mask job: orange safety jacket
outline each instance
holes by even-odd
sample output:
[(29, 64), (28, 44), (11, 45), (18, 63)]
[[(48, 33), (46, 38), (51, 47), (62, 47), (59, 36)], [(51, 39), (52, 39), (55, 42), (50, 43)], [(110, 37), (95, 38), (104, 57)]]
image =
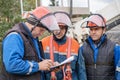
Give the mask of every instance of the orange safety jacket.
[[(51, 43), (51, 36), (49, 36), (47, 37), (43, 39), (42, 38), (42, 43), (45, 54), (45, 58), (50, 59), (51, 59), (50, 56), (50, 49), (51, 51), (50, 47), (51, 45), (49, 44), (53, 44), (53, 48), (52, 46), (54, 57), (53, 55), (54, 61), (55, 62), (60, 62), (64, 61), (67, 57), (68, 52), (70, 52), (70, 56), (74, 55), (75, 57), (76, 55), (76, 59), (78, 54), (79, 44), (74, 39), (70, 38), (70, 40), (67, 36), (66, 42), (63, 44), (59, 44), (54, 40), (53, 39)], [(72, 65), (70, 67), (72, 71), (72, 79), (73, 78), (78, 78), (76, 77), (78, 76), (74, 74), (76, 74), (78, 74), (76, 72), (76, 66), (77, 58), (74, 62), (73, 60), (70, 65)], [(64, 77), (64, 73), (63, 72), (64, 70), (62, 71), (63, 70), (59, 71), (55, 74), (57, 79), (58, 80), (62, 80)], [(50, 80), (50, 76), (53, 76), (49, 73), (46, 74), (46, 79), (49, 80)], [(70, 50), (72, 51), (68, 51), (68, 48), (70, 44), (71, 42), (71, 44)], [(65, 66), (65, 70), (67, 69), (68, 66)], [(73, 77), (73, 73), (74, 75)], [(75, 79), (77, 80), (79, 79)]]

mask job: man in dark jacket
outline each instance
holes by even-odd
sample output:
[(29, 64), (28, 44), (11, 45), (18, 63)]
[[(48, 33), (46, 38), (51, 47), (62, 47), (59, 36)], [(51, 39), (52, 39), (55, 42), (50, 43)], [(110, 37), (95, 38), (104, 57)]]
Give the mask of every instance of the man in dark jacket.
[(47, 9), (43, 7), (38, 7), (31, 12), (33, 13), (30, 13), (28, 19), (27, 17), (27, 22), (23, 23), (16, 24), (12, 29), (8, 31), (4, 38), (2, 46), (2, 58), (3, 64), (2, 69), (2, 73), (0, 77), (0, 80), (44, 80), (44, 71), (49, 70), (51, 66), (53, 66), (54, 65), (51, 60), (47, 59), (48, 60), (44, 60), (44, 57), (42, 47), (40, 43), (38, 41), (38, 37), (42, 35), (45, 30), (46, 29), (50, 31), (57, 30), (59, 30), (59, 28), (56, 21), (55, 16)]
[(82, 27), (84, 27), (84, 26), (89, 28), (90, 29), (89, 34), (90, 32), (90, 35), (86, 40), (82, 47), (80, 48), (79, 52), (83, 54), (85, 61), (87, 75), (87, 79), (90, 80), (120, 80), (120, 46), (116, 44), (107, 38), (107, 35), (105, 34), (106, 28), (106, 22), (105, 18), (104, 18), (99, 14), (94, 14), (90, 16), (89, 16), (87, 20), (86, 18), (86, 21), (82, 23)]

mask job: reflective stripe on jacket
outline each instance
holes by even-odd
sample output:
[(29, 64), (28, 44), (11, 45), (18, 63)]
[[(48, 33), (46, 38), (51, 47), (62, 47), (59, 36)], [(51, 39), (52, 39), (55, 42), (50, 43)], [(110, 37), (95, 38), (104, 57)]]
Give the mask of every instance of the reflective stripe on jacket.
[[(78, 62), (78, 59), (77, 61), (78, 54), (79, 44), (73, 39), (72, 38), (71, 45), (71, 55), (72, 55), (76, 56), (76, 60), (72, 61), (71, 63), (72, 75), (72, 79), (75, 80), (86, 80), (85, 71), (84, 61), (82, 55), (81, 57)], [(68, 38), (66, 38), (66, 42), (63, 44), (59, 44), (55, 41), (53, 39), (53, 43), (54, 47), (53, 45), (54, 57), (54, 61), (56, 61), (60, 63), (60, 62), (64, 61), (67, 57), (68, 42)], [(43, 47), (45, 54), (45, 58), (50, 59), (50, 53), (49, 55), (50, 51), (50, 40), (51, 36), (49, 36), (43, 39), (42, 40)], [(62, 70), (58, 71), (56, 74), (57, 80), (62, 80), (63, 78), (63, 74)], [(52, 74), (48, 73), (47, 72), (46, 79), (46, 80), (50, 80), (50, 75)], [(84, 66), (81, 66), (82, 65)]]
[[(87, 74), (87, 79), (90, 80), (115, 80), (115, 68), (114, 63), (115, 65), (114, 60), (114, 51), (115, 43), (110, 41), (110, 40), (105, 37), (107, 36), (103, 36), (104, 38), (103, 42), (101, 42), (101, 44), (95, 48), (93, 43), (94, 42), (90, 41), (90, 36), (83, 45), (82, 48), (82, 53), (85, 59), (86, 70)], [(95, 61), (94, 57), (97, 50), (96, 61)]]
[[(30, 37), (27, 32), (27, 30), (26, 32), (21, 22), (20, 24), (18, 24), (11, 29), (6, 35), (6, 36), (10, 34), (8, 33), (16, 32), (16, 34), (21, 36), (23, 40), (24, 49), (23, 47), (22, 47), (24, 50), (23, 54), (25, 55), (22, 55), (22, 50), (20, 51), (16, 51), (19, 49), (17, 49), (18, 47), (11, 49), (10, 48), (11, 52), (8, 52), (8, 54), (12, 54), (12, 56), (8, 56), (8, 60), (10, 58), (11, 61), (10, 60), (9, 63), (12, 62), (10, 63), (12, 64), (8, 66), (5, 66), (4, 63), (2, 67), (2, 71), (3, 77), (2, 78), (5, 78), (3, 79), (1, 79), (1, 76), (0, 77), (1, 80), (40, 80), (40, 73), (42, 73), (37, 71), (32, 73), (32, 74), (30, 73), (26, 74), (28, 73), (24, 73), (24, 69), (23, 68), (26, 67), (28, 61), (29, 66), (30, 64), (31, 69), (31, 71), (33, 67), (38, 65), (37, 61), (38, 63), (40, 60), (37, 54), (37, 52), (35, 48), (34, 47), (34, 43), (33, 43), (31, 39), (30, 41)], [(5, 70), (5, 68), (10, 66), (11, 67), (12, 70), (10, 71), (12, 72), (8, 72), (6, 68)], [(38, 43), (40, 51), (43, 51), (40, 49), (41, 45), (40, 45)], [(13, 64), (17, 64), (15, 66), (11, 66), (12, 65), (15, 65)], [(16, 69), (16, 73), (14, 73), (14, 72)], [(12, 45), (10, 46), (14, 46), (16, 45)], [(21, 55), (20, 57), (17, 55)], [(43, 57), (42, 54), (41, 56)], [(20, 44), (19, 46), (21, 46)], [(39, 67), (35, 67), (37, 68)], [(39, 69), (35, 69), (37, 70)], [(4, 48), (4, 45), (3, 46)], [(18, 62), (19, 61), (21, 62)], [(7, 65), (7, 62), (6, 63)], [(22, 67), (22, 70), (21, 68)], [(13, 73), (12, 71), (13, 70)]]

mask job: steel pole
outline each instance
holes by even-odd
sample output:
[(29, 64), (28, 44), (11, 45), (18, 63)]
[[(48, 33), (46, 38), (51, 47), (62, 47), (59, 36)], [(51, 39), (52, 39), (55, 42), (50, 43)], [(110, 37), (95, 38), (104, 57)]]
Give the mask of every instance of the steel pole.
[(74, 1), (70, 0), (70, 18), (72, 18), (72, 14), (73, 2)]
[(21, 16), (23, 13), (23, 0), (20, 0), (21, 10)]

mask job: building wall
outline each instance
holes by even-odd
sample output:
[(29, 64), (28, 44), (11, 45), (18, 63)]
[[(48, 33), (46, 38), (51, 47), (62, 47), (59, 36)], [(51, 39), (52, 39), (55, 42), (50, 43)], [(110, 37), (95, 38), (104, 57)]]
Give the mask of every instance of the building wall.
[[(88, 0), (72, 0), (73, 7), (88, 7)], [(70, 5), (70, 0), (55, 0), (57, 6), (57, 4), (60, 6), (65, 7), (69, 7)], [(45, 5), (45, 6), (49, 5), (50, 1), (51, 0), (41, 0), (41, 5)]]

